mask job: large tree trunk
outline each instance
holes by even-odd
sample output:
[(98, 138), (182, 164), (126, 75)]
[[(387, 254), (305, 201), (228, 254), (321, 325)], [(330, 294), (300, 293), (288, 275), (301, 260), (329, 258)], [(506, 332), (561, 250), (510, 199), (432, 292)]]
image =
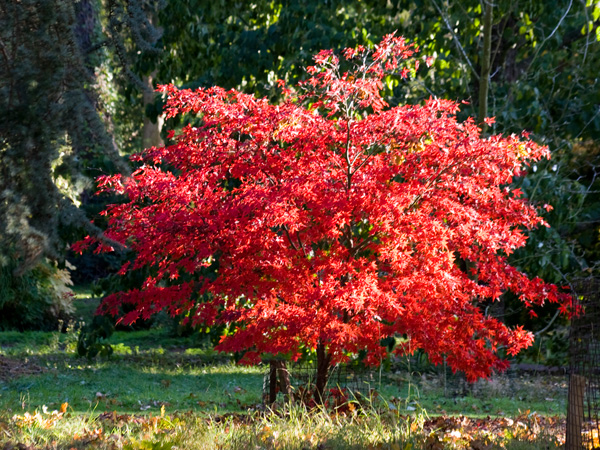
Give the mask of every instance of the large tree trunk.
[[(161, 114), (157, 116), (155, 123), (148, 116), (144, 116), (142, 132), (142, 142), (143, 148), (155, 147), (162, 146), (164, 143), (160, 135), (161, 130), (164, 119), (163, 115)], [(147, 105), (154, 103), (155, 97), (153, 82), (156, 72), (155, 71), (149, 75), (143, 77), (143, 83), (148, 89), (143, 92), (143, 103), (145, 109)]]
[[(142, 134), (142, 148), (157, 147), (165, 145), (160, 135), (165, 116), (162, 113), (157, 115), (155, 122), (145, 114), (144, 115)], [(142, 81), (146, 88), (142, 91), (144, 112), (146, 111), (147, 106), (154, 103), (156, 95), (155, 92), (154, 83), (157, 73), (157, 69), (156, 69), (148, 75), (142, 76)], [(157, 26), (157, 15), (154, 11), (148, 18), (150, 24), (155, 27), (158, 32), (162, 34), (162, 27)]]
[(329, 371), (331, 358), (327, 351), (325, 344), (323, 342), (319, 342), (317, 349), (317, 369), (316, 382), (315, 401), (321, 405), (325, 399), (325, 391), (329, 376)]

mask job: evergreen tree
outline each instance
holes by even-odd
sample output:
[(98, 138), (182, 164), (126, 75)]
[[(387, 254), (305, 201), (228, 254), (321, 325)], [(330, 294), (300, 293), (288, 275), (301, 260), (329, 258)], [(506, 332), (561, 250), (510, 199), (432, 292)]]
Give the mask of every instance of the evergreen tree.
[[(21, 0), (0, 0), (0, 267), (12, 269), (2, 271), (2, 277), (23, 277), (40, 263), (64, 261), (68, 241), (72, 239), (78, 229), (101, 237), (101, 230), (92, 225), (79, 205), (79, 193), (89, 180), (90, 168), (99, 165), (107, 172), (127, 174), (130, 168), (122, 158), (100, 114), (95, 82), (95, 68), (101, 63), (103, 47), (112, 46), (123, 62), (124, 34), (133, 35), (135, 43), (145, 41), (147, 48), (158, 36), (145, 18), (142, 1), (107, 2), (105, 14), (108, 19), (106, 33), (102, 34), (99, 22), (100, 3), (94, 0)], [(12, 296), (17, 302), (19, 294), (14, 289), (3, 293), (2, 309)], [(0, 285), (15, 286), (12, 282), (5, 280)]]

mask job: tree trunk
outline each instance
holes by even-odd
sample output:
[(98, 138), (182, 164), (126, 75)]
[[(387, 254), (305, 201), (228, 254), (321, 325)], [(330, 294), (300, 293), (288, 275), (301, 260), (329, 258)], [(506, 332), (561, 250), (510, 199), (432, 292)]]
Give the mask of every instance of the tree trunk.
[(319, 341), (317, 348), (317, 366), (316, 385), (315, 400), (318, 404), (322, 404), (326, 397), (324, 396), (329, 376), (330, 361), (331, 359), (327, 351), (325, 344)]
[(286, 366), (286, 361), (276, 361), (277, 375), (279, 382), (279, 390), (284, 393), (285, 400), (288, 401), (291, 399), (292, 391), (292, 387), (290, 381), (289, 372)]
[(285, 361), (281, 360), (277, 361), (270, 361), (269, 388), (268, 403), (272, 405), (276, 400), (277, 392), (283, 392), (286, 401), (290, 401), (292, 394), (292, 387), (290, 381), (289, 373)]
[[(142, 142), (143, 148), (155, 147), (162, 146), (164, 143), (160, 135), (162, 124), (164, 119), (162, 114), (157, 116), (155, 123), (145, 115), (143, 120), (142, 137)], [(153, 81), (156, 71), (151, 74), (143, 77), (143, 83), (148, 89), (143, 92), (143, 103), (145, 109), (147, 105), (154, 103), (155, 96), (154, 91)]]
[(584, 398), (586, 383), (585, 377), (575, 374), (571, 374), (569, 382), (568, 403), (566, 441), (566, 450), (580, 450), (582, 447), (582, 432), (584, 416)]
[(488, 97), (490, 76), (491, 64), (491, 45), (492, 23), (493, 13), (491, 0), (484, 0), (485, 7), (483, 21), (483, 45), (481, 67), (481, 72), (479, 82), (479, 99), (478, 122), (483, 131), (486, 126), (484, 120), (488, 114)]
[(267, 400), (267, 404), (271, 405), (275, 402), (276, 398), (277, 390), (277, 368), (275, 364), (275, 360), (270, 362), (269, 386), (269, 392)]

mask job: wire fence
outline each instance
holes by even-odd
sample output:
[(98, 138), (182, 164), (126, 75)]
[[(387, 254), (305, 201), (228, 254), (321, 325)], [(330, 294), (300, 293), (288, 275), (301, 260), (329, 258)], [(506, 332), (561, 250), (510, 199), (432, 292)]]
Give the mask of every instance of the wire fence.
[[(399, 395), (408, 402), (432, 395), (444, 399), (454, 399), (468, 397), (485, 399), (498, 397), (526, 395), (543, 384), (543, 388), (535, 390), (537, 400), (548, 401), (566, 402), (567, 392), (565, 377), (568, 367), (548, 367), (536, 364), (515, 364), (506, 372), (494, 374), (490, 379), (483, 379), (476, 382), (468, 382), (463, 373), (459, 372), (454, 373), (446, 364), (432, 365), (423, 354), (417, 353), (408, 357), (391, 357), (385, 367), (374, 368), (367, 367), (353, 360), (350, 365), (340, 364), (333, 368), (324, 393), (324, 401), (333, 394), (338, 396), (338, 400), (367, 400), (383, 395)], [(314, 398), (316, 383), (316, 365), (315, 361), (285, 362), (280, 360), (266, 361), (263, 379), (263, 403), (268, 404), (275, 402), (278, 396), (307, 403)], [(384, 394), (385, 388), (392, 388), (393, 393)], [(289, 386), (287, 391), (285, 385)]]
[(600, 279), (594, 278), (580, 279), (573, 283), (573, 300), (585, 313), (572, 319), (570, 336), (569, 363), (569, 384), (566, 445), (566, 450), (595, 449), (600, 449), (600, 422), (599, 418), (600, 406)]
[[(286, 394), (291, 394), (294, 400), (306, 401), (313, 397), (316, 386), (315, 376), (316, 372), (316, 361), (299, 361), (276, 365), (272, 362), (268, 365), (263, 378), (263, 403), (274, 403), (277, 394), (285, 389), (281, 383), (281, 378), (286, 378), (286, 382), (292, 387), (292, 392)], [(337, 364), (331, 369), (324, 394), (324, 401), (333, 396), (342, 396), (349, 399), (362, 397), (369, 398), (373, 389), (378, 383), (378, 370), (355, 364)]]

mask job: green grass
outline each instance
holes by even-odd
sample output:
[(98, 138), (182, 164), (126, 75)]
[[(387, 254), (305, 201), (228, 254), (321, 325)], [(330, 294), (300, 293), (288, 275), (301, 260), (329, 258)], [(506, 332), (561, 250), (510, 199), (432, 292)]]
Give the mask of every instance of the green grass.
[(3, 383), (0, 389), (0, 410), (11, 412), (40, 410), (44, 404), (50, 409), (59, 407), (61, 403), (68, 402), (74, 413), (86, 413), (93, 410), (116, 410), (122, 413), (156, 412), (164, 405), (171, 410), (190, 410), (212, 412), (244, 411), (259, 402), (260, 398), (257, 394), (260, 390), (262, 378), (257, 369), (242, 370), (231, 365), (208, 366), (204, 368), (160, 368), (149, 366), (133, 368), (128, 364), (126, 368), (121, 364), (109, 363), (91, 365), (75, 363), (58, 366), (41, 375), (27, 376)]
[[(295, 448), (416, 450), (420, 448), (469, 448), (473, 442), (483, 448), (536, 449), (558, 441), (555, 435), (549, 437), (539, 430), (532, 436), (529, 428), (519, 428), (518, 423), (541, 420), (546, 416), (564, 416), (566, 412), (566, 377), (499, 376), (470, 385), (453, 376), (445, 376), (423, 369), (423, 373), (402, 371), (400, 364), (392, 371), (373, 374), (370, 386), (377, 394), (361, 407), (346, 407), (335, 415), (330, 411), (308, 411), (301, 406), (284, 406), (283, 399), (278, 400), (278, 414), (269, 414), (261, 404), (264, 367), (245, 367), (234, 364), (231, 356), (219, 354), (207, 346), (204, 337), (186, 338), (172, 336), (166, 328), (114, 333), (110, 340), (116, 351), (111, 358), (88, 361), (75, 354), (79, 326), (76, 322), (67, 326), (67, 332), (0, 332), (0, 447), (20, 442), (43, 448), (80, 448), (169, 449), (173, 448), (274, 449)], [(87, 298), (84, 290), (77, 301), (77, 319), (88, 321), (97, 306), (97, 300)], [(437, 417), (467, 416), (460, 425), (440, 428)], [(489, 433), (474, 423), (488, 416), (482, 423), (492, 426)], [(64, 404), (68, 404), (66, 414), (52, 413)]]
[[(229, 355), (222, 355), (209, 348), (189, 347), (190, 338), (172, 337), (163, 329), (116, 333), (110, 338), (116, 353), (110, 358), (91, 361), (75, 356), (77, 328), (66, 333), (0, 332), (0, 355), (7, 357), (16, 365), (22, 364), (26, 369), (16, 371), (19, 376), (0, 379), (0, 411), (32, 411), (45, 405), (50, 408), (67, 401), (77, 414), (96, 409), (114, 409), (121, 412), (156, 411), (164, 403), (172, 410), (189, 410), (208, 413), (245, 411), (261, 402), (264, 367), (247, 367), (235, 365)], [(377, 373), (370, 385), (382, 398), (395, 403), (401, 411), (411, 412), (418, 406), (433, 414), (450, 415), (463, 414), (473, 417), (518, 415), (520, 411), (530, 410), (545, 415), (564, 415), (566, 411), (566, 377), (498, 376), (469, 385), (454, 377), (447, 379), (435, 374), (403, 373), (396, 374), (383, 373), (380, 381)]]
[[(46, 405), (49, 409), (67, 401), (75, 413), (107, 409), (127, 413), (159, 410), (164, 403), (171, 409), (215, 412), (243, 411), (261, 401), (262, 369), (234, 365), (228, 355), (220, 355), (209, 349), (195, 348), (185, 349), (181, 347), (181, 338), (163, 339), (162, 346), (152, 347), (161, 335), (160, 329), (146, 332), (118, 332), (111, 338), (116, 354), (110, 358), (91, 361), (75, 356), (75, 337), (57, 333), (0, 333), (0, 355), (5, 355), (14, 366), (24, 365), (23, 376), (0, 381), (0, 412), (32, 411)], [(27, 368), (35, 368), (35, 374), (27, 374)]]
[[(185, 347), (185, 339), (168, 336), (165, 330), (118, 332), (110, 338), (116, 350), (113, 358), (90, 361), (75, 356), (76, 333), (73, 329), (66, 333), (0, 333), (0, 354), (18, 367), (18, 375), (0, 381), (0, 444), (20, 442), (44, 448), (61, 448), (188, 449), (283, 449), (291, 448), (416, 450), (422, 448), (470, 448), (471, 442), (504, 445), (487, 447), (534, 450), (558, 442), (556, 437), (543, 434), (527, 435), (529, 428), (508, 428), (500, 432), (484, 432), (475, 426), (443, 429), (435, 425), (436, 416), (468, 415), (473, 424), (477, 417), (494, 416), (521, 417), (523, 421), (543, 415), (565, 415), (565, 380), (559, 378), (499, 377), (467, 386), (458, 385), (437, 375), (385, 374), (372, 385), (379, 394), (363, 409), (356, 407), (340, 415), (325, 411), (310, 412), (299, 406), (285, 409), (279, 401), (279, 414), (260, 413), (264, 368), (234, 365), (230, 357), (202, 347)], [(51, 413), (68, 402), (67, 415)], [(431, 447), (436, 442), (442, 447)]]

